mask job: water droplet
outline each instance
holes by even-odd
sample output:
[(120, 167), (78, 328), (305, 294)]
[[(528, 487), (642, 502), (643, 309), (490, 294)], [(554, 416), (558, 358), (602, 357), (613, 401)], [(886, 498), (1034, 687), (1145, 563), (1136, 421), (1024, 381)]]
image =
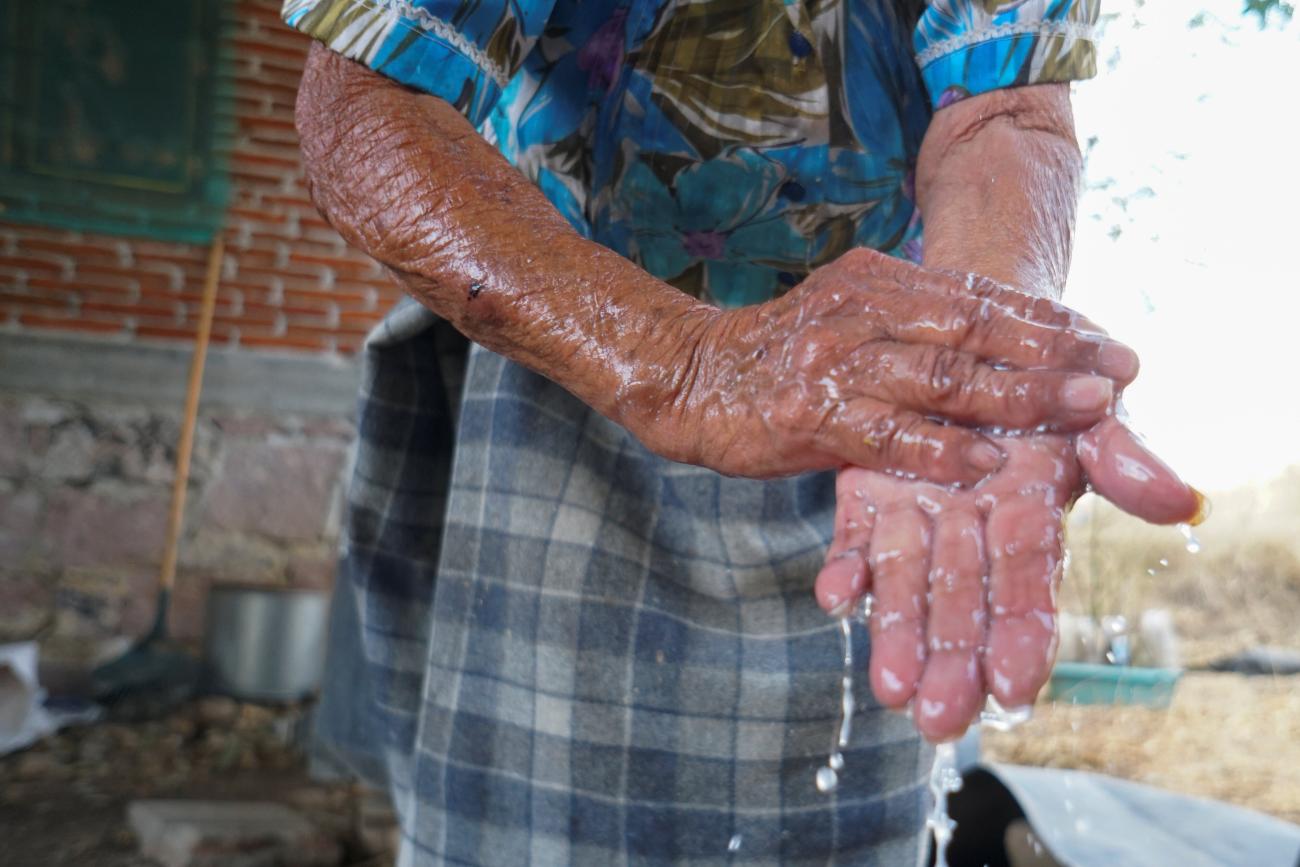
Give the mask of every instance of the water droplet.
[(956, 766), (956, 746), (949, 742), (935, 747), (935, 762), (931, 772), (929, 787), (934, 800), (931, 812), (927, 818), (927, 824), (933, 833), (935, 841), (935, 867), (947, 867), (946, 852), (957, 823), (949, 817), (947, 811), (948, 795), (961, 789), (962, 781)]
[(742, 843), (742, 835), (738, 834), (734, 834), (730, 839), (728, 845), (728, 852), (738, 852)]
[(823, 766), (817, 771), (816, 778), (816, 787), (819, 792), (826, 793), (834, 791), (838, 785), (838, 774), (834, 769), (828, 766)]
[(1032, 716), (1033, 711), (1032, 706), (1025, 706), (1010, 708), (1003, 707), (994, 696), (989, 695), (986, 700), (985, 708), (981, 712), (979, 718), (979, 724), (999, 732), (1008, 732), (1029, 720)]
[(1195, 534), (1191, 525), (1186, 523), (1178, 524), (1178, 529), (1185, 541), (1185, 548), (1188, 553), (1195, 554), (1199, 553), (1202, 548), (1201, 542)]

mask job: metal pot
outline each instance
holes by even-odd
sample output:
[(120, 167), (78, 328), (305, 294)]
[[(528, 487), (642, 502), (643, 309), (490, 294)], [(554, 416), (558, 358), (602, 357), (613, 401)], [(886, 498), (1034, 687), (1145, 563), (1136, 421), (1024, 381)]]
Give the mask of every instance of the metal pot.
[(248, 701), (294, 702), (313, 694), (319, 687), (324, 665), (328, 594), (318, 589), (226, 583), (213, 584), (207, 597), (204, 648), (206, 684), (210, 690)]

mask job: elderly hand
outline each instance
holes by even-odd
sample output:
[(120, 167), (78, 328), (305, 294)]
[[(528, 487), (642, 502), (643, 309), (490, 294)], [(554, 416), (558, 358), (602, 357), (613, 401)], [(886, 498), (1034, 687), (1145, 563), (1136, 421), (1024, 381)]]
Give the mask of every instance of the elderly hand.
[(870, 681), (877, 698), (888, 707), (901, 708), (912, 701), (916, 726), (928, 739), (939, 741), (959, 736), (978, 714), (987, 693), (1009, 708), (1031, 703), (1050, 673), (1056, 646), (1055, 592), (1062, 573), (1065, 514), (1088, 478), (1097, 493), (1139, 517), (1158, 524), (1195, 520), (1203, 501), (1116, 419), (1110, 418), (1078, 437), (1050, 434), (996, 439), (1009, 458), (1002, 470), (971, 490), (957, 490), (854, 468), (839, 473), (834, 541), (815, 586), (818, 600), (829, 612), (842, 613), (869, 592), (874, 595)]
[[(1065, 307), (996, 284), (928, 270), (861, 248), (814, 272), (788, 295), (761, 305), (722, 312), (689, 351), (680, 386), (670, 404), (638, 432), (653, 450), (735, 476), (766, 477), (851, 465), (944, 483), (975, 483), (1002, 465), (1006, 455), (985, 436), (962, 425), (1062, 431), (1085, 429), (1103, 417), (1116, 391), (1138, 372), (1135, 354)], [(960, 423), (945, 426), (936, 417)]]

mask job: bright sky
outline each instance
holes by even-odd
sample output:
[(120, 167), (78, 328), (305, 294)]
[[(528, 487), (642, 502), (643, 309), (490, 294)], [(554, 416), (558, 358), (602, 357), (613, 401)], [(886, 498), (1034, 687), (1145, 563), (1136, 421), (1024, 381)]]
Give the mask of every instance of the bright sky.
[[(1088, 159), (1088, 189), (1082, 201), (1074, 263), (1066, 301), (1139, 350), (1144, 370), (1124, 400), (1136, 427), (1192, 484), (1211, 490), (1275, 476), (1287, 465), (1300, 463), (1300, 148), (1296, 87), (1300, 79), (1300, 14), (1284, 28), (1276, 16), (1267, 31), (1241, 15), (1242, 0), (1149, 2), (1138, 9), (1136, 0), (1107, 0), (1102, 10), (1120, 15), (1105, 26), (1097, 78), (1076, 87), (1075, 101), (1080, 144), (1097, 137)], [(1203, 27), (1187, 27), (1200, 9), (1206, 10)]]

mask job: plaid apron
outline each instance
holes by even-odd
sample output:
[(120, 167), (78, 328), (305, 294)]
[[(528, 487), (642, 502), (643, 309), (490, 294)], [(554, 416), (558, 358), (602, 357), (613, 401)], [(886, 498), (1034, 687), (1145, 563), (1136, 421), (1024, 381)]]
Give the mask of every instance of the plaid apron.
[[(860, 667), (857, 714), (838, 791), (821, 795), (813, 783), (838, 727), (842, 649), (839, 628), (817, 608), (809, 589), (830, 538), (834, 499), (829, 473), (767, 482), (731, 478), (659, 458), (556, 385), (467, 341), (445, 323), (409, 301), (395, 311), (368, 343), (359, 420), (360, 437), (334, 609), (327, 683), (316, 726), (324, 749), (352, 770), (391, 790), (402, 822), (402, 865), (828, 864), (912, 865), (920, 858), (930, 753), (908, 721), (875, 705)], [(853, 651), (859, 661), (869, 654), (866, 630), (856, 627)]]

